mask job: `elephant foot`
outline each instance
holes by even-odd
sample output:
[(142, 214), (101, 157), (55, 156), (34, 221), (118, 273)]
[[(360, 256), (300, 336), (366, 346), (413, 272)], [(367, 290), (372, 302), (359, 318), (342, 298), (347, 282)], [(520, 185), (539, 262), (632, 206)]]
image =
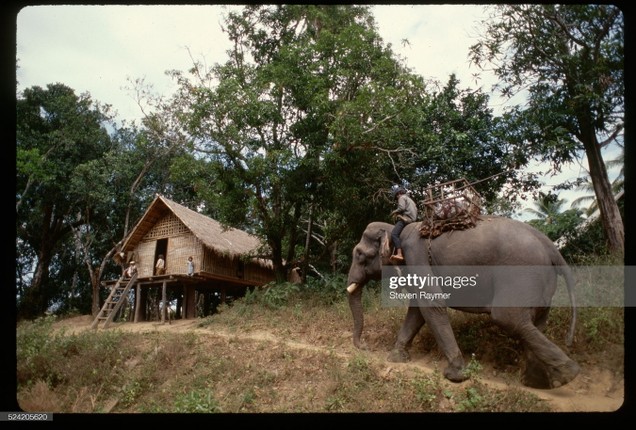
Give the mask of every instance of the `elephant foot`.
[(452, 360), (446, 368), (443, 373), (446, 379), (450, 380), (449, 381), (458, 383), (469, 379), (470, 375), (466, 371), (463, 360), (461, 356)]
[(572, 360), (568, 360), (565, 364), (559, 367), (550, 367), (542, 366), (535, 362), (529, 362), (526, 368), (521, 382), (528, 387), (542, 389), (549, 389), (558, 388), (572, 381), (580, 372), (580, 366)]
[(463, 370), (452, 367), (447, 367), (443, 372), (446, 379), (450, 380), (449, 381), (458, 383), (466, 380), (469, 379), (469, 375), (464, 372)]
[(404, 363), (408, 362), (410, 359), (410, 357), (408, 353), (405, 349), (399, 348), (394, 348), (389, 354), (388, 358), (387, 359), (389, 362)]
[(354, 338), (354, 346), (358, 349), (365, 351), (367, 351), (369, 350), (368, 346), (365, 341), (361, 340), (355, 340)]

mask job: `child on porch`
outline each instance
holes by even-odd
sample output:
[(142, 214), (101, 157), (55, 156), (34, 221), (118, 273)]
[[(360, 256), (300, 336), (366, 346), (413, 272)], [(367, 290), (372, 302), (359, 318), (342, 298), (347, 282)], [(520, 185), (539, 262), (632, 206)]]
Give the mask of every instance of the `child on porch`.
[(160, 254), (156, 263), (155, 267), (156, 271), (156, 275), (161, 275), (165, 274), (165, 262), (163, 254)]
[(129, 264), (130, 264), (127, 270), (126, 271), (126, 275), (128, 278), (132, 278), (136, 273), (137, 275), (137, 269), (135, 261), (133, 261), (131, 260)]
[(193, 276), (194, 272), (194, 267), (193, 258), (191, 255), (188, 259), (187, 264), (187, 272), (188, 276)]

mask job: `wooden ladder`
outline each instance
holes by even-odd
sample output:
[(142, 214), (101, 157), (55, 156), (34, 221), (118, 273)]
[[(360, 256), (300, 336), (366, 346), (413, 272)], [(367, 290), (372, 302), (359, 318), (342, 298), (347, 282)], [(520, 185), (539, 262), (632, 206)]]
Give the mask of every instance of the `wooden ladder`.
[(126, 279), (122, 276), (111, 290), (110, 294), (106, 300), (103, 306), (92, 323), (91, 328), (96, 329), (99, 325), (99, 321), (105, 321), (103, 327), (104, 329), (108, 327), (127, 297), (128, 293), (135, 283), (137, 278), (136, 272), (130, 279)]

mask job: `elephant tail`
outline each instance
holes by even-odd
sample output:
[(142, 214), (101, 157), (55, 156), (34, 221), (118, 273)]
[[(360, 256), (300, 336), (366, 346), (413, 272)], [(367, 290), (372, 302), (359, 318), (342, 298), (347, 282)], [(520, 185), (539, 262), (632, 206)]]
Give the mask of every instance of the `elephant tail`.
[(558, 272), (563, 276), (565, 280), (572, 309), (572, 315), (570, 327), (566, 339), (566, 346), (571, 347), (573, 342), (576, 322), (577, 316), (577, 309), (575, 297), (574, 292), (575, 285), (575, 281), (574, 277), (570, 268), (561, 256), (560, 263), (556, 267)]

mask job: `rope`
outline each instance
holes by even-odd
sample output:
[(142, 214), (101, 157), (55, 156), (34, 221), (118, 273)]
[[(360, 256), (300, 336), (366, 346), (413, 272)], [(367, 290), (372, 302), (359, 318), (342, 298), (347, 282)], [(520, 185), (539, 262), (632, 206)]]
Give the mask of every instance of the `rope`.
[(495, 177), (503, 174), (506, 173), (517, 170), (518, 169), (508, 169), (510, 170), (503, 171), (492, 175), (483, 179), (470, 183), (469, 185), (473, 185), (491, 179)]
[[(471, 187), (475, 184), (477, 184), (486, 181), (503, 174), (513, 171), (518, 170), (516, 169), (509, 169), (489, 176), (485, 178), (473, 182), (469, 182), (465, 179), (463, 180), (467, 182), (467, 184), (461, 187), (456, 188), (456, 190), (461, 190), (465, 188)], [(427, 188), (431, 188), (444, 184), (437, 184), (437, 185), (429, 187)], [(446, 183), (459, 181), (457, 180), (453, 180), (455, 181), (450, 181), (446, 182)]]

